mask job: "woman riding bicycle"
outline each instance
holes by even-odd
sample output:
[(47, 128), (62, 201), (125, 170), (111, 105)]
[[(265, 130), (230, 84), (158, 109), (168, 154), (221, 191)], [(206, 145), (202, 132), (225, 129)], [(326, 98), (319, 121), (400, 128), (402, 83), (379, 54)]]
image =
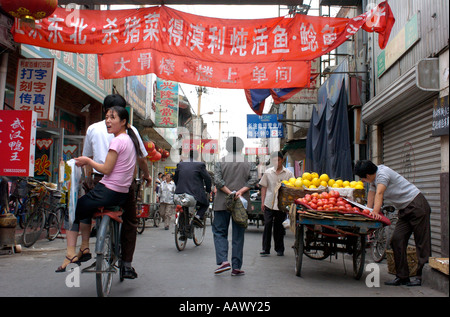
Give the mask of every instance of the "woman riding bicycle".
[[(67, 233), (67, 249), (66, 256), (63, 263), (55, 272), (65, 272), (67, 266), (71, 263), (77, 263), (89, 260), (91, 257), (90, 253), (83, 253), (83, 250), (89, 249), (89, 241), (91, 225), (91, 219), (93, 215), (100, 207), (124, 204), (126, 200), (128, 191), (133, 178), (136, 161), (136, 157), (141, 155), (137, 138), (133, 131), (129, 125), (129, 115), (126, 109), (122, 107), (115, 106), (110, 108), (106, 114), (105, 121), (108, 133), (114, 134), (114, 139), (111, 141), (108, 153), (104, 164), (100, 164), (87, 157), (82, 156), (75, 159), (77, 166), (89, 165), (104, 175), (101, 181), (87, 194), (83, 196), (78, 200), (75, 214), (75, 219), (71, 228)], [(78, 231), (81, 230), (82, 241), (80, 251), (76, 253), (76, 247)]]

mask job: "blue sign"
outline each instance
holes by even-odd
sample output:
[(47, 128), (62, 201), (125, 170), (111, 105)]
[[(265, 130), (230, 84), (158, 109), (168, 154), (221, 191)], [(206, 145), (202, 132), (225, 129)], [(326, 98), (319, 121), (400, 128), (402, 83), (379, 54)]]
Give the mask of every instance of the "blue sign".
[(280, 122), (278, 122), (278, 119), (283, 119), (283, 115), (271, 114), (258, 115), (249, 114), (247, 117), (247, 138), (284, 138), (284, 133), (283, 124)]

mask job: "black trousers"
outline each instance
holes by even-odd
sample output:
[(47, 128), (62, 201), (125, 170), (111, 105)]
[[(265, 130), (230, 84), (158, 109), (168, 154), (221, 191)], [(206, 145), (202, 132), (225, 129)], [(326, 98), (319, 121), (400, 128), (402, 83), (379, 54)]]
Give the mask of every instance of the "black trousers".
[(273, 227), (274, 248), (276, 252), (285, 252), (284, 243), (285, 229), (282, 224), (286, 217), (286, 213), (278, 210), (270, 209), (266, 207), (264, 209), (264, 229), (262, 243), (262, 250), (270, 254), (272, 235), (272, 229)]
[(414, 233), (414, 237), (418, 261), (418, 267), (417, 276), (421, 276), (423, 267), (431, 255), (431, 238), (430, 219), (431, 209), (426, 199), (420, 192), (411, 203), (404, 209), (399, 210), (398, 220), (394, 230), (391, 242), (391, 246), (393, 251), (396, 273), (397, 277), (404, 279), (409, 277), (409, 271), (407, 257), (407, 251), (408, 241), (412, 233)]

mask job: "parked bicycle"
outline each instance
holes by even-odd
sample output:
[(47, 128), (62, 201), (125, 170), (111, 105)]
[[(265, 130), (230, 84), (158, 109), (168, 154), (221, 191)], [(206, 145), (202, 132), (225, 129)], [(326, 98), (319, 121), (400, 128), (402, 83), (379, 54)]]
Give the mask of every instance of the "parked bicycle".
[(20, 228), (24, 229), (28, 217), (32, 212), (35, 204), (37, 200), (37, 194), (32, 190), (36, 187), (36, 183), (31, 179), (20, 177), (18, 177), (17, 180), (12, 182), (11, 187), (8, 204), (9, 212), (13, 214), (16, 218)]
[[(82, 270), (82, 273), (96, 273), (96, 285), (97, 295), (100, 297), (107, 297), (111, 292), (113, 277), (120, 268), (121, 254), (121, 245), (120, 241), (122, 220), (121, 217), (123, 210), (117, 206), (100, 208), (99, 212), (94, 214), (97, 235), (95, 250), (96, 256), (96, 261), (90, 266)], [(120, 278), (121, 283), (124, 278)]]
[(65, 207), (60, 204), (60, 200), (62, 196), (62, 192), (53, 188), (47, 183), (34, 180), (38, 184), (34, 190), (36, 197), (36, 202), (31, 213), (28, 218), (25, 225), (23, 235), (23, 242), (25, 247), (31, 247), (41, 236), (44, 229), (46, 230), (46, 238), (52, 242), (60, 234), (62, 220), (65, 214)]
[(397, 213), (396, 209), (392, 206), (386, 206), (381, 209), (383, 213), (392, 223), (388, 226), (384, 226), (374, 231), (370, 237), (369, 235), (370, 247), (370, 252), (373, 260), (377, 263), (381, 262), (385, 258), (386, 250), (390, 249), (390, 242), (397, 219)]
[(174, 199), (175, 204), (177, 205), (176, 209), (175, 226), (175, 243), (178, 250), (181, 251), (185, 248), (188, 239), (193, 239), (195, 245), (198, 246), (203, 242), (206, 229), (206, 218), (205, 216), (202, 222), (202, 227), (197, 226), (193, 223), (194, 217), (198, 210), (197, 203), (194, 197), (190, 195), (186, 194), (175, 194)]

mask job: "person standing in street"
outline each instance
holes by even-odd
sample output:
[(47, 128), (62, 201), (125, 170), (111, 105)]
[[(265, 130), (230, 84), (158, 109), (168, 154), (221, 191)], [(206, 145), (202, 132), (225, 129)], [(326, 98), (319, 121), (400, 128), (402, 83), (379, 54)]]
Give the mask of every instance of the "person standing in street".
[(206, 193), (211, 193), (211, 178), (206, 169), (206, 166), (204, 162), (197, 161), (198, 152), (190, 150), (189, 160), (183, 161), (177, 164), (177, 166), (173, 180), (174, 180), (176, 187), (175, 194), (188, 194), (194, 197), (197, 202), (198, 208), (199, 206), (197, 213), (194, 218), (194, 224), (198, 227), (203, 227), (203, 222), (204, 215), (209, 206), (209, 202)]
[(266, 256), (270, 255), (272, 235), (272, 230), (273, 228), (274, 248), (278, 256), (284, 256), (284, 243), (285, 229), (282, 224), (286, 218), (287, 212), (278, 210), (278, 194), (276, 191), (277, 185), (284, 180), (288, 180), (292, 177), (294, 177), (292, 172), (283, 166), (284, 159), (283, 153), (279, 151), (271, 154), (271, 161), (272, 167), (266, 170), (259, 183), (261, 187), (261, 209), (264, 213), (264, 228), (262, 240), (262, 249), (261, 256)]
[[(128, 194), (127, 202), (124, 207), (124, 212), (122, 216), (123, 222), (121, 235), (122, 251), (122, 265), (120, 269), (121, 277), (131, 279), (137, 278), (137, 274), (131, 264), (133, 259), (137, 234), (136, 230), (137, 226), (136, 211), (136, 191), (137, 185), (135, 181), (135, 176), (130, 186)], [(88, 128), (84, 142), (83, 155), (91, 158), (99, 164), (103, 164), (107, 155), (110, 142), (115, 135), (108, 133), (104, 120), (92, 124)], [(134, 126), (130, 126), (137, 138), (142, 156), (136, 158), (138, 165), (143, 172), (143, 177), (147, 182), (147, 187), (151, 182), (146, 157), (148, 154), (137, 130)], [(95, 184), (99, 182), (104, 175), (90, 166), (86, 164), (85, 173), (86, 180), (82, 186), (86, 189), (93, 188)], [(104, 97), (103, 108), (105, 114), (111, 106), (120, 106), (125, 108), (127, 104), (125, 99), (120, 94), (112, 94)], [(78, 255), (80, 259), (85, 260), (90, 258), (90, 249), (83, 245)]]
[[(361, 180), (370, 184), (367, 200), (367, 206), (373, 209), (372, 213), (375, 219), (380, 219), (382, 214), (382, 208), (383, 204), (393, 205), (398, 211), (398, 219), (391, 240), (391, 246), (393, 251), (396, 274), (396, 278), (392, 281), (385, 282), (386, 285), (399, 286), (397, 285), (417, 286), (421, 286), (421, 280), (422, 270), (431, 255), (431, 236), (430, 219), (431, 209), (425, 197), (415, 185), (411, 183), (402, 176), (390, 168), (384, 165), (376, 165), (372, 162), (368, 160), (361, 160), (356, 163), (354, 168), (355, 174), (359, 176)], [(418, 266), (416, 279), (412, 281), (409, 278), (410, 274), (408, 265), (407, 254), (408, 241), (413, 232), (418, 260)]]
[(216, 256), (216, 264), (220, 266), (215, 270), (215, 275), (232, 269), (231, 275), (236, 276), (240, 276), (246, 274), (241, 269), (243, 261), (243, 253), (245, 228), (232, 221), (232, 247), (231, 266), (228, 260), (228, 232), (231, 214), (226, 207), (226, 197), (234, 192), (234, 199), (244, 198), (249, 202), (250, 200), (249, 191), (257, 182), (257, 171), (255, 163), (248, 162), (243, 156), (241, 152), (244, 145), (242, 139), (235, 137), (231, 137), (227, 139), (226, 146), (228, 153), (221, 161), (215, 164), (214, 175), (214, 182), (217, 189), (214, 201), (214, 219), (212, 227)]
[(164, 223), (164, 229), (169, 231), (171, 217), (174, 213), (175, 209), (174, 200), (174, 195), (176, 186), (172, 179), (173, 175), (171, 173), (167, 173), (164, 181), (161, 182), (158, 195), (159, 199), (160, 206), (159, 208), (160, 214), (163, 219)]

